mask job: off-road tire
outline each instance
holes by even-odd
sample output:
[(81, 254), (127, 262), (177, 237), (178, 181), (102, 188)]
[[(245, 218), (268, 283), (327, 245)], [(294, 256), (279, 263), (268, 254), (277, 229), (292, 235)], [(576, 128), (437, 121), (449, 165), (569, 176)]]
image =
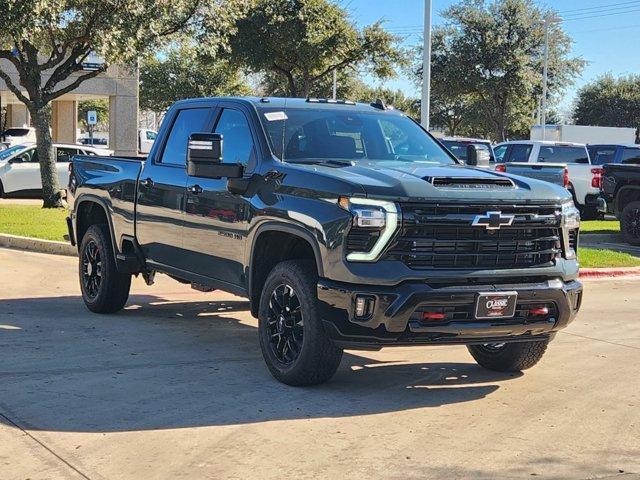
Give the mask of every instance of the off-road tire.
[(467, 347), (470, 353), (479, 365), (490, 370), (502, 372), (516, 372), (528, 369), (537, 364), (545, 352), (548, 345), (549, 339), (537, 341), (506, 343), (497, 348), (489, 345), (470, 345)]
[(632, 245), (640, 246), (640, 201), (634, 201), (627, 204), (622, 211), (620, 218), (620, 230), (624, 241)]
[(604, 219), (604, 214), (598, 211), (596, 206), (583, 206), (579, 208), (582, 221), (583, 220), (600, 220)]
[(4, 198), (5, 196), (2, 182), (0, 180), (0, 198)]
[[(269, 274), (264, 284), (260, 300), (258, 315), (260, 344), (263, 356), (269, 370), (274, 377), (281, 382), (293, 386), (304, 386), (320, 384), (329, 380), (339, 367), (343, 352), (331, 340), (325, 331), (318, 313), (317, 302), (317, 274), (314, 262), (301, 260), (288, 260), (277, 264)], [(295, 293), (302, 317), (302, 340), (297, 357), (288, 364), (277, 357), (276, 347), (271, 344), (273, 327), (273, 308), (269, 306), (275, 291), (283, 286), (290, 286)]]
[[(88, 309), (95, 313), (113, 313), (122, 309), (126, 303), (129, 295), (131, 280), (131, 275), (119, 272), (116, 266), (109, 230), (106, 224), (97, 224), (89, 227), (83, 237), (79, 248), (79, 279), (84, 302)], [(97, 250), (99, 256), (100, 280), (99, 284), (92, 295), (91, 288), (85, 280), (86, 269), (85, 256), (89, 248)]]

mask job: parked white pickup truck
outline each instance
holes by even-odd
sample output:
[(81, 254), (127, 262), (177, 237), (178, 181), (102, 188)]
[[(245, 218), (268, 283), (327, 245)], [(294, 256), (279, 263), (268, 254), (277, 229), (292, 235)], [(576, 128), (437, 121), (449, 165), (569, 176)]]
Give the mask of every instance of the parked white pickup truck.
[(599, 215), (597, 211), (597, 201), (600, 191), (602, 168), (592, 165), (587, 149), (585, 144), (565, 142), (519, 140), (500, 143), (493, 148), (497, 164), (519, 162), (544, 163), (565, 164), (568, 170), (568, 188), (574, 197), (574, 201), (584, 219), (595, 218)]

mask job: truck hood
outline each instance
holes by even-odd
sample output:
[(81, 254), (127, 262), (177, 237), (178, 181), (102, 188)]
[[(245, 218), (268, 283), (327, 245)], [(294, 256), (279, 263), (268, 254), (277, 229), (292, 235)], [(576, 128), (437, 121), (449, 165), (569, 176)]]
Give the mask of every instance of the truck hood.
[[(570, 193), (564, 188), (550, 183), (514, 175), (499, 173), (489, 170), (458, 165), (443, 166), (437, 165), (421, 165), (417, 163), (391, 162), (355, 162), (350, 166), (338, 166), (334, 164), (296, 164), (304, 169), (312, 169), (318, 174), (335, 178), (363, 189), (367, 197), (403, 201), (471, 201), (501, 203), (507, 201), (526, 202), (555, 202), (572, 199)], [(491, 184), (500, 182), (510, 178), (514, 185), (509, 187)]]

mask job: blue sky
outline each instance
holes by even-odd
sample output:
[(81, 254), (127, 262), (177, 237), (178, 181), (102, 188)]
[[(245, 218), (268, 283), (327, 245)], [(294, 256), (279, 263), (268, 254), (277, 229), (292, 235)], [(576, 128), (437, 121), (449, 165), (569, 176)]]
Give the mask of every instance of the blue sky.
[[(536, 1), (540, 6), (552, 7), (568, 18), (574, 18), (564, 22), (565, 31), (574, 39), (573, 53), (589, 62), (574, 85), (567, 90), (560, 106), (561, 111), (569, 111), (578, 88), (608, 71), (615, 76), (633, 73), (640, 73), (640, 1), (626, 0), (559, 0), (555, 1)], [(383, 19), (387, 28), (395, 32), (399, 32), (406, 36), (405, 45), (415, 45), (420, 42), (423, 17), (424, 0), (339, 0), (340, 4), (348, 9), (356, 23), (361, 26)], [(415, 97), (420, 93), (408, 78), (397, 78), (383, 83), (388, 87), (401, 89)], [(450, 0), (432, 0), (433, 10), (433, 24), (437, 25), (443, 23), (439, 13), (456, 1)]]

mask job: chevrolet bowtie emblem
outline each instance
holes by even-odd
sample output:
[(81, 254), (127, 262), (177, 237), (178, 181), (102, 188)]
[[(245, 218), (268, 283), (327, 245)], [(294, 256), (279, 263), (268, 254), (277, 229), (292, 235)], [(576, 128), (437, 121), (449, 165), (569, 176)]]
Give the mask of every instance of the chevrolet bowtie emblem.
[(497, 230), (504, 226), (511, 226), (516, 216), (512, 215), (504, 215), (499, 211), (494, 212), (488, 212), (484, 215), (477, 215), (472, 222), (472, 226), (477, 226), (484, 227), (488, 230)]

